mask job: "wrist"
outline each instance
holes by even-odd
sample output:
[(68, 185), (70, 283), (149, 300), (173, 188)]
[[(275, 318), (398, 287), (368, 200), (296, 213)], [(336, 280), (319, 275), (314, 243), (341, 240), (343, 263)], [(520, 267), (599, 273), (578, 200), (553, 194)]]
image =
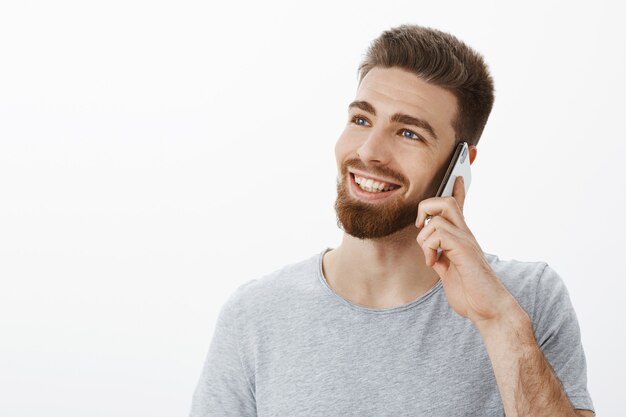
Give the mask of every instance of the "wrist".
[(488, 319), (477, 320), (474, 323), (486, 342), (492, 339), (498, 340), (502, 343), (504, 337), (511, 339), (515, 339), (515, 343), (524, 342), (534, 342), (535, 340), (531, 319), (526, 312), (511, 294), (504, 304), (500, 314)]

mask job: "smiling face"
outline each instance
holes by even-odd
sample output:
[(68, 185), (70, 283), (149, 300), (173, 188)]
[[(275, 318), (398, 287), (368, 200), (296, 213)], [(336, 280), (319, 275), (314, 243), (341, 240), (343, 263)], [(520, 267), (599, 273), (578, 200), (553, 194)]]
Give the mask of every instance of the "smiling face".
[[(409, 226), (414, 227), (419, 202), (435, 195), (453, 152), (455, 144), (455, 135), (452, 124), (457, 108), (457, 98), (447, 90), (424, 81), (416, 75), (397, 67), (387, 68), (375, 67), (361, 80), (354, 102), (350, 104), (347, 125), (336, 143), (335, 151), (339, 175), (337, 179), (337, 198), (335, 206), (339, 226), (348, 234), (361, 239), (375, 239), (390, 235)], [(378, 189), (394, 188), (390, 192), (374, 190), (378, 179)]]

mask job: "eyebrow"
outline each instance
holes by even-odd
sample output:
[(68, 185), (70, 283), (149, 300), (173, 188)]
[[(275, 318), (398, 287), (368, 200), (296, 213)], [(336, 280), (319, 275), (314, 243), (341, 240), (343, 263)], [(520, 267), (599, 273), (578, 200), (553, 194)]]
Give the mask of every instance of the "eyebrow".
[[(405, 114), (400, 113), (396, 113), (390, 117), (390, 122), (396, 122), (404, 124), (413, 125), (421, 128), (429, 132), (434, 139), (439, 140), (434, 130), (430, 124), (425, 120), (412, 116)], [(376, 116), (376, 112), (374, 107), (370, 103), (366, 101), (361, 101), (357, 100), (350, 103), (348, 107), (348, 111), (354, 107), (356, 107), (373, 115)]]

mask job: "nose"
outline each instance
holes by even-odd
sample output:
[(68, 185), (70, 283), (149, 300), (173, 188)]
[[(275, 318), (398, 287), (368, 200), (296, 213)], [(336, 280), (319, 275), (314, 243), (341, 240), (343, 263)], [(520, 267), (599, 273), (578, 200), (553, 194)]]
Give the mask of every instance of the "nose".
[(372, 128), (363, 143), (357, 148), (357, 153), (362, 160), (367, 163), (372, 163), (385, 164), (389, 162), (390, 153), (389, 144), (390, 146), (389, 139), (384, 132)]

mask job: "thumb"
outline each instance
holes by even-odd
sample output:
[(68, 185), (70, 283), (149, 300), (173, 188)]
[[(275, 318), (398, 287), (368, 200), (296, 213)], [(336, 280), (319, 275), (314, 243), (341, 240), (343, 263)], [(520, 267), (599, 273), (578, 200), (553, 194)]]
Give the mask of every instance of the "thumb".
[(461, 209), (462, 212), (463, 210), (465, 198), (465, 191), (464, 180), (462, 176), (458, 176), (455, 180), (452, 196), (455, 198), (458, 204)]

